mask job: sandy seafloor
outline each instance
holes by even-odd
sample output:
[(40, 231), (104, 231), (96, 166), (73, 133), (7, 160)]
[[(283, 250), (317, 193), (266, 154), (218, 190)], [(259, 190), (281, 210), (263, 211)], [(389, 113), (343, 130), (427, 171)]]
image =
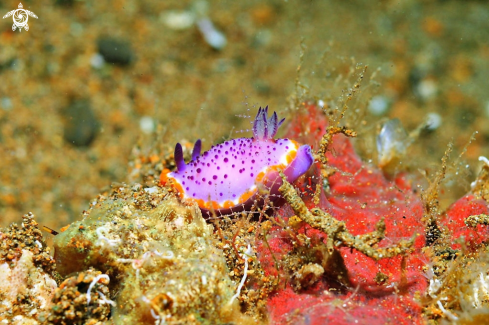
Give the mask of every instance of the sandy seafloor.
[[(162, 143), (170, 148), (178, 141), (202, 139), (205, 148), (224, 139), (242, 136), (241, 130), (248, 130), (250, 120), (239, 115), (255, 115), (256, 107), (266, 105), (287, 117), (288, 96), (299, 94), (300, 98), (326, 101), (339, 97), (355, 78), (347, 75), (357, 66), (369, 65), (358, 99), (351, 106), (357, 117), (349, 124), (357, 129), (364, 159), (376, 159), (374, 137), (380, 121), (398, 116), (408, 131), (416, 129), (431, 112), (441, 118), (441, 124), (431, 132), (426, 132), (410, 147), (403, 163), (416, 174), (420, 168), (432, 174), (451, 139), (459, 153), (474, 131), (479, 132), (465, 155), (468, 174), (461, 173), (445, 185), (443, 200), (445, 206), (466, 191), (480, 165), (477, 157), (489, 154), (489, 94), (486, 89), (489, 72), (489, 4), (484, 1), (219, 1), (117, 0), (111, 1), (33, 0), (23, 2), (24, 8), (36, 14), (38, 18), (28, 17), (29, 31), (12, 31), (12, 16), (0, 20), (0, 226), (20, 221), (23, 214), (32, 211), (40, 224), (57, 229), (79, 218), (91, 199), (114, 182), (130, 182), (128, 163), (137, 143), (142, 147), (159, 133)], [(202, 19), (209, 19), (226, 40), (220, 49), (213, 49), (195, 25)], [(114, 40), (120, 43), (113, 63), (101, 60), (99, 41), (111, 45)], [(18, 1), (0, 1), (1, 16), (18, 7)], [(301, 72), (296, 73), (303, 53)]]

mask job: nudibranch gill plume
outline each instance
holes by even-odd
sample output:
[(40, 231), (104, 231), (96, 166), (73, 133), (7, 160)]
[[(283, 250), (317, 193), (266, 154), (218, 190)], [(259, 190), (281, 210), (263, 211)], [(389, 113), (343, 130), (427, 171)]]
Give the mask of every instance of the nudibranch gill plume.
[(279, 201), (280, 195), (278, 189), (283, 182), (278, 171), (283, 171), (289, 182), (293, 182), (307, 171), (314, 161), (310, 146), (306, 145), (300, 145), (292, 139), (274, 139), (278, 129), (285, 119), (279, 121), (276, 112), (268, 118), (268, 106), (263, 109), (260, 107), (253, 123), (253, 137), (232, 139), (221, 144), (215, 145), (201, 155), (201, 140), (196, 141), (192, 154), (192, 159), (187, 165), (184, 160), (182, 146), (177, 142), (174, 155), (177, 170), (171, 172), (164, 170), (160, 178), (162, 185), (166, 184), (174, 188), (183, 201), (197, 203), (204, 216), (209, 216), (212, 210), (218, 215), (226, 215), (249, 209), (257, 201), (261, 201), (263, 195), (261, 189), (266, 189), (271, 201), (275, 202)]

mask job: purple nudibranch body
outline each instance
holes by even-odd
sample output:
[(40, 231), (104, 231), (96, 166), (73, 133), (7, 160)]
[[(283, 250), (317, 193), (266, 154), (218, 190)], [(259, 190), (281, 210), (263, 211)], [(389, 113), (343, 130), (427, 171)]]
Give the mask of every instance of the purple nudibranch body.
[(164, 171), (161, 176), (161, 184), (168, 184), (173, 187), (184, 201), (196, 202), (205, 216), (209, 216), (212, 209), (218, 215), (224, 215), (249, 209), (255, 201), (261, 199), (260, 188), (267, 189), (272, 201), (276, 201), (280, 196), (278, 189), (282, 183), (279, 172), (283, 171), (289, 182), (293, 182), (307, 171), (314, 162), (310, 146), (306, 145), (300, 145), (292, 139), (274, 139), (276, 132), (285, 119), (279, 121), (275, 111), (268, 119), (268, 106), (263, 109), (260, 107), (253, 124), (253, 137), (233, 139), (212, 147), (201, 155), (201, 141), (197, 140), (194, 147), (191, 161), (186, 165), (183, 156), (182, 146), (177, 142), (174, 155), (177, 168), (174, 172)]

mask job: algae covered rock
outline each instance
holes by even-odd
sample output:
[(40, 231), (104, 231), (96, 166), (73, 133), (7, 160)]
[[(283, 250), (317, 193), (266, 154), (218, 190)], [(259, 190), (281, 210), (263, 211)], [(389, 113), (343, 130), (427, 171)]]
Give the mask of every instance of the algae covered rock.
[(82, 272), (92, 267), (106, 274), (110, 279), (111, 296), (106, 298), (116, 301), (112, 311), (112, 320), (117, 324), (153, 324), (157, 321), (172, 323), (224, 323), (232, 319), (236, 321), (242, 317), (236, 304), (229, 303), (234, 293), (234, 286), (229, 277), (222, 251), (216, 248), (212, 234), (213, 230), (212, 226), (207, 224), (196, 206), (184, 206), (164, 188), (157, 187), (147, 188), (137, 185), (132, 187), (121, 185), (114, 189), (107, 197), (101, 196), (92, 203), (90, 210), (86, 212), (83, 220), (73, 223), (63, 232), (55, 237), (55, 257), (60, 274), (67, 275), (74, 272)]

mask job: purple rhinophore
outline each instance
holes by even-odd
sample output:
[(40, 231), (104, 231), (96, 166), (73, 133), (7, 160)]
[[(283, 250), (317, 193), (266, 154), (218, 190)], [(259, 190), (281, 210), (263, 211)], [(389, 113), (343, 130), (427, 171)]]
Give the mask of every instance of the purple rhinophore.
[(198, 139), (195, 144), (193, 149), (192, 156), (192, 161), (194, 161), (200, 156), (201, 152), (201, 141), (202, 140)]

